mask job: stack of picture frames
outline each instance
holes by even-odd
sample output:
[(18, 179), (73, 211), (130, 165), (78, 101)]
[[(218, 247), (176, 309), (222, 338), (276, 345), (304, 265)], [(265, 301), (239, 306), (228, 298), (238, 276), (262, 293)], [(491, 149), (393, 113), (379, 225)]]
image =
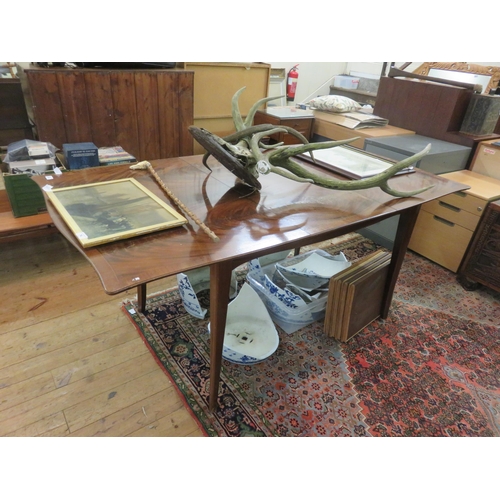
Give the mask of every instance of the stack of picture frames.
[(330, 281), (324, 328), (325, 334), (342, 342), (346, 342), (380, 316), (384, 291), (386, 284), (389, 264), (392, 254), (386, 250), (380, 249), (354, 262), (346, 269), (333, 276)]

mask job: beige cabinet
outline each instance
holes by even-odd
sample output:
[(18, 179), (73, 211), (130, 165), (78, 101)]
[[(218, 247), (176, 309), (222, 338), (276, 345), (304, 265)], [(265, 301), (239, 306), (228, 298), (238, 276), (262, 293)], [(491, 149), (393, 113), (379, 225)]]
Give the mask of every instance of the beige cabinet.
[(485, 175), (500, 180), (500, 140), (498, 138), (494, 140), (484, 141), (479, 144), (477, 148), (470, 166), (470, 170), (479, 174)]
[(466, 170), (444, 173), (442, 177), (470, 186), (469, 190), (452, 194), (422, 205), (408, 248), (456, 273), (459, 267), (481, 218), (489, 202), (500, 198), (500, 181), (489, 177)]
[[(242, 87), (246, 87), (239, 99), (239, 111), (245, 118), (250, 108), (257, 101), (268, 96), (271, 66), (264, 63), (228, 63), (206, 62), (187, 62), (182, 64), (182, 68), (194, 72), (194, 126), (203, 128), (221, 137), (231, 134), (235, 131), (231, 111), (231, 102), (234, 94)], [(205, 150), (194, 140), (194, 154), (201, 154)]]

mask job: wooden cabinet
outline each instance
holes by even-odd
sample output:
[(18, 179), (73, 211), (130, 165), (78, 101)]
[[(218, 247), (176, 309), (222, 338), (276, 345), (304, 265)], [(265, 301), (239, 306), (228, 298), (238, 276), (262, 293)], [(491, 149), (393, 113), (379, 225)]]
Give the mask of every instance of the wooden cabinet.
[(20, 80), (17, 78), (0, 78), (0, 146), (8, 146), (10, 143), (25, 139), (33, 139), (33, 133), (26, 109)]
[(380, 80), (374, 110), (374, 114), (388, 119), (390, 124), (394, 126), (414, 130), (417, 134), (469, 147), (475, 150), (476, 145), (481, 141), (496, 138), (496, 133), (489, 136), (481, 136), (461, 133), (460, 130), (473, 94), (473, 90), (459, 87), (414, 79), (404, 79), (388, 77), (382, 77)]
[(459, 271), (459, 280), (465, 288), (470, 289), (476, 288), (478, 283), (485, 285), (497, 291), (500, 291), (500, 202), (489, 203), (469, 249), (464, 259)]
[[(227, 63), (205, 62), (187, 62), (182, 64), (183, 68), (194, 72), (194, 126), (203, 128), (221, 137), (227, 136), (235, 131), (232, 116), (231, 104), (234, 94), (244, 86), (245, 90), (241, 93), (238, 103), (240, 112), (245, 118), (252, 105), (259, 100), (268, 96), (271, 66), (264, 63)], [(200, 154), (205, 151), (195, 140), (193, 146), (195, 154)]]
[(193, 72), (182, 70), (143, 70), (46, 68), (30, 67), (24, 70), (29, 86), (38, 136), (38, 140), (50, 142), (60, 149), (63, 143), (92, 142), (99, 147), (120, 145), (139, 160), (148, 160), (189, 155), (193, 154), (192, 141), (188, 128), (193, 122)]
[[(294, 108), (286, 107), (275, 108), (271, 107), (266, 110), (258, 110), (254, 119), (254, 125), (265, 124), (275, 125), (277, 128), (281, 125), (292, 128), (303, 135), (309, 142), (312, 135), (312, 130), (314, 119), (312, 113)], [(298, 144), (302, 142), (291, 134), (282, 132), (270, 136), (272, 143), (282, 142), (287, 145), (292, 144)]]
[(422, 205), (408, 248), (422, 255), (452, 271), (457, 272), (488, 203), (493, 200), (500, 199), (500, 181), (465, 170), (442, 174), (442, 177), (470, 186), (469, 190), (452, 194), (431, 202)]

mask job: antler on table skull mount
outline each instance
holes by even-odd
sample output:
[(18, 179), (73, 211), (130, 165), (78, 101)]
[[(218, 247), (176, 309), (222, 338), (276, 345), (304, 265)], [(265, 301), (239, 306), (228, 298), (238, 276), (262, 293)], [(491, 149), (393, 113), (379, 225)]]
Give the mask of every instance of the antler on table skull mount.
[[(222, 138), (202, 128), (190, 126), (189, 131), (193, 136), (207, 151), (203, 158), (204, 165), (209, 168), (207, 161), (210, 155), (214, 156), (220, 163), (245, 183), (260, 190), (262, 186), (258, 179), (259, 175), (274, 173), (299, 182), (305, 182), (336, 190), (357, 190), (378, 187), (386, 193), (396, 197), (412, 197), (434, 186), (428, 186), (415, 191), (403, 192), (391, 188), (388, 184), (389, 179), (399, 172), (420, 160), (430, 149), (430, 144), (420, 152), (395, 164), (380, 174), (365, 179), (355, 180), (343, 180), (328, 178), (313, 173), (292, 159), (296, 155), (309, 153), (314, 162), (313, 151), (347, 144), (357, 139), (356, 137), (348, 140), (309, 143), (303, 135), (290, 127), (284, 126), (277, 127), (270, 124), (253, 125), (254, 116), (259, 107), (267, 102), (281, 97), (270, 97), (258, 100), (250, 109), (244, 120), (239, 110), (238, 100), (245, 87), (235, 93), (232, 99), (232, 117), (237, 132)], [(288, 133), (299, 139), (302, 144), (284, 146), (282, 142), (269, 147), (261, 142), (264, 137), (281, 132)]]

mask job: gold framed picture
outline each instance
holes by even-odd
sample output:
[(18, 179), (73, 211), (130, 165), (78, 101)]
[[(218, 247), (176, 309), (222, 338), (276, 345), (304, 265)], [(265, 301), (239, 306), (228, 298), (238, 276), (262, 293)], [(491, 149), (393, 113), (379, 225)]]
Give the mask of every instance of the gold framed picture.
[(131, 178), (100, 182), (70, 187), (56, 188), (46, 192), (49, 199), (84, 248), (98, 245), (121, 239), (128, 238), (185, 224), (187, 220), (136, 180)]

